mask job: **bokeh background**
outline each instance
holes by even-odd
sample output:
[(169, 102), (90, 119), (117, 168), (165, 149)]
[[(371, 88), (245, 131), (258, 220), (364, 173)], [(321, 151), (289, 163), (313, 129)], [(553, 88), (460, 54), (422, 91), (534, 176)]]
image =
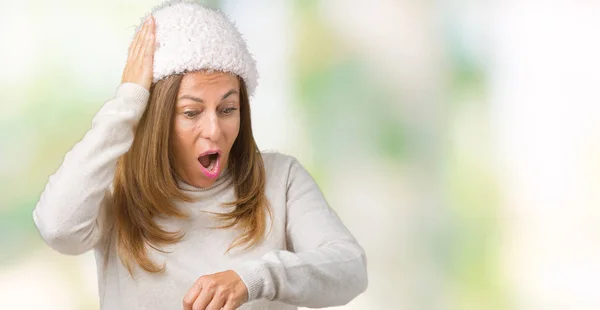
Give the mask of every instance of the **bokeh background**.
[[(295, 155), (312, 173), (331, 204), (368, 253), (369, 290), (341, 309), (600, 309), (600, 35), (599, 1), (469, 0), (256, 0), (205, 2), (226, 12), (243, 32), (257, 61), (262, 78), (252, 105), (254, 131), (260, 148)], [(30, 215), (48, 178), (58, 168), (65, 153), (82, 138), (102, 103), (113, 97), (121, 78), (130, 37), (141, 17), (160, 1), (138, 0), (74, 1), (0, 0), (0, 309), (99, 309), (95, 265), (92, 252), (79, 256), (63, 256), (42, 243)]]

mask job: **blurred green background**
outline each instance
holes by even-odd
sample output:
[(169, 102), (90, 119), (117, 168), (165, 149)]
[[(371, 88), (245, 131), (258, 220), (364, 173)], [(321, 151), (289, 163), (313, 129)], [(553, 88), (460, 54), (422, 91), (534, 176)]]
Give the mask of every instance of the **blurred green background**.
[[(251, 104), (255, 135), (260, 148), (295, 155), (317, 180), (329, 202), (367, 251), (369, 270), (369, 289), (342, 309), (600, 309), (600, 261), (599, 240), (600, 173), (599, 42), (595, 29), (600, 28), (600, 4), (594, 2), (554, 3), (490, 1), (328, 0), (248, 1), (203, 1), (210, 6), (221, 9), (236, 22), (257, 60), (261, 79)], [(30, 215), (49, 176), (57, 170), (65, 153), (83, 136), (101, 105), (112, 97), (120, 81), (129, 42), (139, 18), (162, 1), (80, 1), (0, 1), (0, 9), (0, 236), (0, 309), (99, 309), (95, 265), (92, 252), (76, 257), (58, 254), (42, 243)]]

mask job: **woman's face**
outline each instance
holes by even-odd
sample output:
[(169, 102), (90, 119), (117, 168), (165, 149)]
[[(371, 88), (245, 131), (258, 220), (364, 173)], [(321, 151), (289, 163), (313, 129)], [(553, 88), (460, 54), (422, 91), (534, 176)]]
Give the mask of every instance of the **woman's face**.
[(175, 161), (175, 170), (178, 176), (187, 183), (196, 187), (205, 188), (211, 186), (227, 164), (230, 151), (240, 129), (240, 86), (237, 76), (228, 73), (199, 71), (185, 74), (183, 78), (178, 92), (171, 137), (172, 149)]

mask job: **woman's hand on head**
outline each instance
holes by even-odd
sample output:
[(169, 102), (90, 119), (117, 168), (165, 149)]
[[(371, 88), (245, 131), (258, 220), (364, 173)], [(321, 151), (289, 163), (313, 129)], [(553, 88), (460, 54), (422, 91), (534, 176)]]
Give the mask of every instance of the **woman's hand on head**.
[(188, 291), (183, 300), (183, 306), (184, 310), (221, 310), (219, 309), (231, 310), (236, 309), (248, 300), (248, 292), (245, 284), (236, 272), (229, 270), (226, 271), (200, 277)]
[(137, 84), (149, 90), (151, 86), (153, 74), (153, 62), (155, 39), (155, 22), (153, 16), (149, 17), (140, 29), (134, 38), (129, 49), (128, 57), (122, 77), (121, 83), (132, 82)]

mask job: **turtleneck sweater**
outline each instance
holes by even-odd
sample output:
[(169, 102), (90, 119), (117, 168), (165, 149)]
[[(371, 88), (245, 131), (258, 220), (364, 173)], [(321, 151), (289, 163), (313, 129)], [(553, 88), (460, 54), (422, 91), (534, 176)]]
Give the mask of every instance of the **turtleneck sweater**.
[(211, 187), (199, 189), (177, 178), (178, 189), (194, 198), (193, 202), (173, 201), (174, 205), (189, 214), (188, 219), (156, 218), (159, 225), (167, 231), (184, 231), (185, 237), (179, 242), (156, 249), (146, 245), (149, 258), (157, 265), (165, 264), (166, 268), (163, 273), (149, 273), (135, 265), (133, 278), (120, 260), (117, 251), (113, 220), (110, 213), (112, 186), (117, 160), (128, 151), (133, 142), (135, 127), (143, 114), (149, 98), (149, 91), (135, 83), (125, 83), (118, 86), (115, 97), (105, 102), (92, 121), (92, 126), (84, 136), (65, 156), (59, 168), (49, 179), (33, 212), (33, 219), (42, 238), (51, 248), (71, 256), (94, 250), (97, 267), (100, 308), (105, 310), (128, 309), (181, 309), (184, 296), (199, 277), (227, 270), (233, 270), (238, 274), (248, 289), (248, 301), (238, 309), (297, 309), (298, 306), (314, 308), (345, 305), (367, 288), (366, 256), (364, 251), (327, 202), (322, 192), (308, 171), (294, 157), (277, 152), (261, 152), (266, 172), (266, 195), (273, 215), (267, 218), (267, 231), (262, 242), (246, 250), (235, 248), (227, 253), (227, 248), (242, 232), (236, 228), (226, 229), (213, 229), (220, 223), (211, 212), (222, 213), (230, 211), (236, 206), (224, 207), (220, 204), (236, 200), (231, 173), (226, 168)]

